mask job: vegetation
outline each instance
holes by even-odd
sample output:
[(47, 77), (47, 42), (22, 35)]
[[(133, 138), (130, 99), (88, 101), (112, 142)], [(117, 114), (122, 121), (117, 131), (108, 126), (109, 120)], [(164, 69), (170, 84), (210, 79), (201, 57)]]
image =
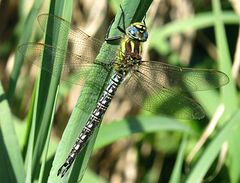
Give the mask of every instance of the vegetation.
[[(240, 108), (239, 101), (239, 63), (240, 59), (239, 32), (239, 2), (214, 0), (210, 1), (182, 1), (122, 0), (122, 2), (112, 0), (54, 1), (45, 2), (40, 0), (35, 0), (32, 6), (28, 8), (29, 2), (26, 0), (14, 5), (0, 0), (0, 7), (5, 11), (0, 11), (2, 28), (0, 30), (0, 75), (1, 79), (0, 88), (0, 148), (2, 156), (0, 156), (0, 176), (2, 182), (80, 182), (132, 182), (169, 182), (173, 183), (180, 182), (194, 183), (203, 181), (210, 182), (228, 182), (235, 183), (240, 181), (239, 152), (240, 152), (239, 133)], [(116, 25), (121, 15), (120, 2), (126, 15), (125, 20), (126, 25), (136, 21), (141, 21), (145, 15), (149, 34), (148, 42), (144, 46), (143, 60), (158, 60), (179, 66), (207, 69), (219, 69), (229, 76), (231, 82), (219, 89), (192, 93), (191, 96), (205, 109), (206, 117), (200, 120), (182, 120), (159, 114), (151, 114), (139, 108), (133, 108), (131, 102), (126, 99), (124, 89), (119, 89), (119, 93), (115, 96), (104, 118), (101, 127), (96, 131), (84, 150), (80, 154), (69, 174), (63, 178), (57, 177), (57, 172), (67, 156), (72, 146), (92, 111), (109, 78), (111, 73), (99, 77), (99, 68), (92, 70), (91, 78), (95, 87), (83, 87), (69, 83), (64, 79), (60, 80), (64, 58), (55, 58), (54, 62), (46, 56), (36, 58), (43, 64), (53, 63), (54, 74), (41, 70), (33, 64), (35, 58), (25, 50), (20, 51), (18, 46), (30, 42), (42, 42), (62, 48), (67, 48), (66, 32), (59, 30), (53, 25), (48, 25), (46, 30), (41, 30), (37, 21), (37, 16), (43, 12), (58, 15), (79, 27), (90, 35), (103, 40), (111, 21), (115, 18), (110, 31), (110, 35), (120, 35)], [(101, 51), (98, 57), (103, 59), (110, 56)], [(54, 32), (53, 37), (45, 36), (42, 32)], [(105, 42), (101, 50), (112, 49)]]

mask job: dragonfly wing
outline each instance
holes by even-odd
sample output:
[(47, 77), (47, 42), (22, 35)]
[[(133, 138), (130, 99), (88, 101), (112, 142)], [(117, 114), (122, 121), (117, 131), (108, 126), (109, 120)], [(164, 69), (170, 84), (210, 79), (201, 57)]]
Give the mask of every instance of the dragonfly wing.
[(135, 103), (142, 106), (145, 110), (153, 112), (157, 112), (171, 116), (174, 116), (178, 118), (185, 119), (200, 119), (205, 116), (204, 112), (201, 106), (197, 102), (192, 99), (185, 96), (181, 95), (181, 93), (172, 91), (156, 82), (151, 78), (143, 73), (139, 72), (134, 72), (126, 82), (125, 86), (126, 92), (131, 100)]
[[(100, 68), (102, 72), (98, 72), (99, 75), (103, 74), (103, 72), (107, 73), (108, 66), (101, 63), (97, 63), (91, 58), (84, 55), (78, 55), (65, 50), (48, 45), (40, 43), (29, 43), (18, 46), (18, 51), (23, 55), (30, 60), (31, 64), (33, 64), (45, 71), (52, 74), (53, 76), (58, 77), (60, 68), (62, 70), (61, 77), (62, 80), (69, 82), (73, 84), (78, 84), (82, 85), (82, 79), (89, 78), (92, 74), (91, 70), (94, 68)], [(57, 68), (54, 60), (64, 59), (64, 62), (60, 64), (58, 63)], [(41, 57), (43, 56), (48, 60), (43, 65)]]
[[(69, 22), (60, 17), (54, 15), (48, 14), (42, 14), (38, 16), (38, 21), (42, 30), (46, 32), (47, 36), (53, 38), (53, 34), (54, 35), (59, 32), (63, 33), (63, 35), (67, 35), (66, 40), (67, 38), (68, 42), (67, 50), (79, 55), (83, 55), (89, 58), (94, 61), (98, 54), (103, 43), (103, 42), (95, 38), (90, 36), (78, 28), (74, 26)], [(115, 53), (115, 48), (113, 47), (109, 47), (106, 49), (101, 51), (103, 51), (103, 52), (107, 51), (108, 55), (111, 55)], [(49, 23), (51, 26), (47, 26)], [(56, 46), (58, 45), (53, 45)], [(110, 60), (110, 56), (109, 57)]]
[(229, 79), (227, 75), (220, 71), (208, 69), (203, 69), (183, 68), (156, 61), (142, 61), (142, 63), (138, 70), (148, 76), (153, 78), (151, 79), (157, 82), (155, 83), (162, 86), (166, 88), (173, 89), (176, 91), (184, 92), (185, 91), (199, 91), (208, 90), (220, 87), (227, 84), (229, 81)]

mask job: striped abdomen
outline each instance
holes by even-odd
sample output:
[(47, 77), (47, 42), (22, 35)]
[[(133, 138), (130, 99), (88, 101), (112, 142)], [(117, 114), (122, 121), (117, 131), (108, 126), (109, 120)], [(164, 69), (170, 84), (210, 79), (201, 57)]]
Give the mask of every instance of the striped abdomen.
[(65, 162), (60, 168), (58, 171), (58, 176), (60, 173), (62, 178), (63, 177), (70, 167), (75, 159), (77, 155), (83, 148), (84, 147), (97, 126), (100, 124), (103, 117), (118, 87), (121, 83), (123, 79), (123, 77), (122, 76), (118, 74), (114, 74), (111, 78), (111, 79), (106, 88), (103, 94), (98, 102), (96, 107), (93, 111), (85, 126), (81, 132), (74, 145)]

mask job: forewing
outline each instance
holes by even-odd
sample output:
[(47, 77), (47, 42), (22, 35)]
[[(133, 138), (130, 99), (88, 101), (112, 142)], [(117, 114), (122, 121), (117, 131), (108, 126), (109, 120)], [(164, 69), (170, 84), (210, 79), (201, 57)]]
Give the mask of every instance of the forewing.
[[(53, 33), (57, 31), (64, 33), (64, 35), (68, 35), (69, 36), (65, 38), (68, 40), (68, 50), (72, 49), (71, 50), (72, 52), (76, 54), (83, 55), (83, 54), (88, 57), (92, 60), (94, 60), (99, 52), (100, 49), (102, 45), (101, 41), (90, 36), (76, 27), (71, 25), (71, 23), (57, 16), (49, 14), (42, 14), (38, 16), (38, 21), (43, 31), (46, 32), (47, 36), (52, 37), (53, 37)], [(48, 26), (48, 30), (49, 28), (53, 30), (50, 30), (46, 31), (47, 24), (51, 24), (51, 26)]]
[(183, 68), (163, 63), (164, 62), (152, 61), (142, 61), (142, 63), (139, 68), (138, 70), (142, 73), (153, 79), (156, 84), (169, 89), (182, 92), (187, 91), (197, 91), (208, 90), (220, 87), (227, 84), (229, 80), (228, 76), (222, 72), (216, 70), (204, 69)]
[(134, 72), (126, 81), (125, 86), (126, 92), (130, 99), (135, 103), (142, 106), (145, 110), (153, 112), (157, 112), (168, 115), (168, 116), (172, 116), (183, 119), (200, 119), (204, 117), (204, 112), (201, 106), (196, 102), (192, 99), (185, 96), (177, 92), (172, 91), (156, 82), (151, 78), (143, 73), (138, 72)]

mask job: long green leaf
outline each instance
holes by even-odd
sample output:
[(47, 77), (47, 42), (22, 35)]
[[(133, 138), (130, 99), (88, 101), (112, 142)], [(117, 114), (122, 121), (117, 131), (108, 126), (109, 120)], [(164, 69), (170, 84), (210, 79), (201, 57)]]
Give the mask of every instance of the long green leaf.
[(16, 183), (14, 182), (23, 183), (25, 182), (25, 174), (22, 156), (21, 157), (21, 152), (16, 134), (14, 128), (14, 126), (12, 120), (12, 115), (9, 108), (1, 83), (0, 84), (0, 147), (1, 151), (0, 162), (0, 172), (1, 182)]
[(161, 130), (167, 130), (178, 131), (186, 133), (193, 133), (190, 128), (171, 118), (164, 117), (158, 116), (139, 116), (137, 117), (133, 117), (118, 121), (112, 123), (107, 125), (102, 125), (101, 129), (100, 127), (99, 135), (96, 141), (95, 145), (95, 149), (101, 148), (113, 142), (136, 133), (146, 133), (157, 132)]
[[(21, 29), (23, 29), (19, 32), (21, 32), (20, 36), (19, 45), (20, 45), (29, 41), (30, 37), (31, 34), (33, 30), (32, 29), (37, 17), (37, 15), (44, 1), (42, 0), (35, 0), (33, 5), (26, 19), (23, 24), (23, 19), (20, 23)], [(21, 53), (17, 51), (15, 56), (15, 60), (12, 72), (11, 73), (7, 95), (9, 101), (13, 101), (12, 100), (15, 90), (18, 78), (19, 78), (20, 71), (22, 67), (24, 59), (24, 57)]]
[(81, 183), (106, 183), (108, 182), (104, 180), (93, 172), (87, 169), (85, 174), (84, 175), (83, 179), (82, 179)]
[(187, 142), (187, 136), (188, 135), (184, 134), (180, 147), (178, 152), (177, 159), (175, 163), (174, 167), (169, 183), (180, 183), (181, 181), (181, 177), (182, 167), (184, 159), (184, 152), (186, 148)]
[[(156, 48), (162, 53), (168, 54), (168, 53), (172, 51), (167, 41), (167, 38), (174, 33), (179, 33), (194, 30), (202, 29), (208, 27), (213, 26), (216, 20), (212, 13), (210, 12), (206, 12), (208, 13), (200, 13), (192, 17), (182, 20), (174, 21), (167, 24), (158, 28), (154, 28), (151, 32), (151, 36), (149, 40), (149, 46), (152, 47)], [(239, 18), (236, 14), (231, 11), (227, 12), (226, 10), (224, 13), (223, 11), (221, 15), (221, 19), (224, 23), (229, 24), (239, 24)]]
[(224, 22), (222, 16), (223, 16), (221, 11), (220, 2), (219, 0), (213, 0), (213, 6), (215, 22), (215, 28), (216, 42), (218, 50), (219, 66), (219, 68), (229, 76), (230, 80), (229, 84), (221, 89), (223, 100), (225, 107), (225, 111), (230, 117), (237, 109), (237, 93), (233, 79), (232, 74), (231, 63), (231, 59), (228, 45), (227, 40), (227, 38), (224, 26)]
[[(47, 158), (48, 151), (49, 147), (51, 132), (51, 128), (49, 128), (47, 139), (44, 151), (45, 151), (45, 154), (42, 159), (41, 169), (39, 179), (38, 181), (39, 183), (43, 182), (44, 171), (46, 166)], [(50, 125), (51, 127), (53, 122), (54, 116), (55, 113), (52, 113), (51, 123)], [(53, 109), (54, 108), (56, 107), (57, 99), (57, 97), (54, 104), (54, 105)], [(59, 90), (59, 87), (58, 88)]]
[[(230, 83), (225, 87), (221, 90), (223, 98), (223, 102), (225, 107), (225, 116), (228, 117), (235, 113), (235, 112), (238, 108), (238, 99), (237, 92), (232, 74), (232, 65), (230, 53), (228, 45), (227, 38), (224, 25), (224, 21), (222, 19), (222, 15), (221, 4), (219, 0), (213, 0), (213, 7), (215, 18), (215, 29), (216, 41), (218, 49), (219, 65), (220, 69), (222, 70), (229, 75), (230, 79)], [(228, 163), (230, 178), (233, 182), (238, 182), (240, 179), (240, 173), (239, 175), (240, 169), (238, 163), (240, 159), (239, 156), (240, 147), (240, 143), (238, 143), (240, 136), (240, 135), (237, 130), (231, 134), (231, 138), (229, 142), (229, 149), (228, 160), (229, 158), (231, 163)], [(240, 127), (238, 127), (238, 130), (240, 130)]]
[[(51, 128), (52, 115), (54, 114), (54, 105), (57, 95), (57, 90), (59, 81), (56, 77), (52, 77), (50, 73), (42, 71), (40, 76), (38, 85), (36, 98), (34, 108), (33, 117), (30, 118), (31, 128), (30, 134), (29, 143), (29, 147), (27, 153), (27, 157), (31, 157), (30, 155), (32, 154), (32, 158), (27, 158), (28, 170), (28, 174), (27, 176), (29, 181), (38, 176), (40, 168), (39, 167), (41, 158), (43, 154), (43, 150), (45, 146), (45, 143), (49, 137), (49, 131)], [(63, 17), (68, 20), (70, 19), (72, 12), (72, 1), (51, 1), (50, 10), (50, 14), (56, 14)], [(54, 26), (54, 22), (48, 22), (47, 29), (48, 35), (50, 31), (55, 34), (51, 37), (46, 37), (45, 43), (49, 44), (58, 45), (64, 47), (67, 42), (65, 34), (58, 30)], [(59, 63), (63, 61), (64, 58), (58, 59), (52, 58), (48, 58), (43, 52), (42, 64), (48, 64), (49, 59), (54, 59), (55, 64), (53, 69), (59, 73), (60, 78), (61, 68)]]
[[(100, 79), (98, 74), (102, 71), (96, 68), (96, 70), (92, 70), (91, 78), (93, 83), (97, 81), (99, 86), (94, 89), (90, 87), (88, 88), (84, 88), (80, 96), (76, 106), (71, 116), (67, 126), (65, 130), (61, 141), (57, 150), (55, 158), (53, 164), (53, 168), (51, 173), (52, 177), (56, 176), (58, 168), (60, 167), (65, 160), (72, 146), (91, 113), (94, 108), (103, 88), (108, 81), (109, 74), (102, 75)], [(88, 145), (80, 154), (73, 166), (70, 178), (66, 176), (61, 179), (59, 177), (58, 182), (75, 182), (79, 181), (82, 177), (84, 173), (87, 166), (87, 163), (90, 157), (98, 130), (96, 130), (88, 144)], [(138, 0), (134, 1), (127, 0), (122, 2), (122, 6), (125, 14), (125, 22), (127, 27), (133, 20), (133, 16), (135, 20), (141, 20), (145, 14), (148, 7), (151, 1), (142, 1)], [(121, 14), (120, 7), (113, 24), (110, 32), (110, 36), (119, 35), (119, 32), (116, 28)], [(107, 60), (104, 58), (109, 58), (109, 56), (106, 50), (107, 50), (110, 45), (104, 44), (98, 56), (98, 60)], [(136, 11), (143, 6), (145, 6), (145, 11), (142, 11), (141, 14), (136, 15)], [(78, 109), (87, 109), (87, 112), (81, 111)], [(113, 60), (114, 58), (113, 54), (112, 56)], [(91, 102), (88, 100), (91, 99)]]
[(216, 158), (222, 146), (223, 142), (227, 141), (231, 139), (235, 133), (234, 133), (238, 127), (239, 128), (240, 111), (238, 111), (223, 127), (221, 130), (209, 145), (202, 155), (197, 163), (194, 167), (194, 168), (190, 173), (186, 181), (186, 183), (190, 183), (194, 182), (196, 183), (201, 182), (209, 169)]

